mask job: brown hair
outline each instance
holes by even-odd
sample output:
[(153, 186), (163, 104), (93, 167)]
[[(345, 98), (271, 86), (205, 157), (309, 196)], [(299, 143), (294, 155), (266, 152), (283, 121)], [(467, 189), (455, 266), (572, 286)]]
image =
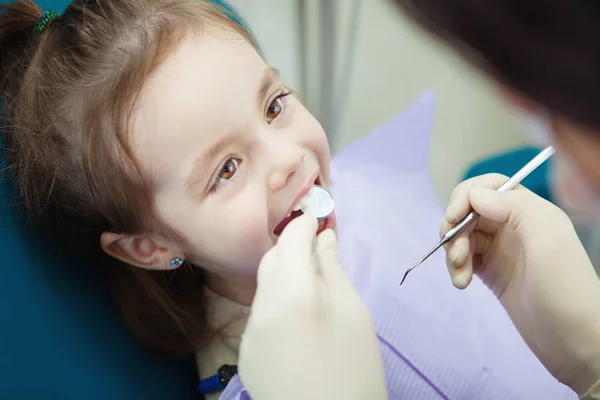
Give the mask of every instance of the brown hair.
[(251, 44), (256, 45), (249, 32), (231, 19), (227, 11), (209, 2), (197, 0), (77, 0), (70, 4), (62, 15), (50, 22), (41, 36), (35, 33), (42, 10), (30, 0), (20, 0), (16, 3), (0, 5), (4, 12), (0, 16), (0, 95), (2, 99), (2, 129), (5, 148), (5, 158), (19, 197), (26, 205), (32, 219), (43, 222), (66, 243), (84, 253), (86, 263), (97, 265), (106, 273), (111, 290), (128, 326), (139, 341), (147, 347), (177, 356), (193, 353), (208, 336), (203, 292), (204, 278), (201, 269), (185, 266), (171, 272), (148, 271), (119, 262), (101, 252), (99, 239), (102, 232), (137, 234), (157, 233), (174, 243), (181, 243), (179, 235), (165, 227), (156, 217), (149, 185), (140, 172), (130, 149), (125, 128), (136, 99), (146, 79), (189, 33), (195, 33), (208, 27), (235, 31)]
[(507, 85), (552, 110), (584, 125), (600, 131), (600, 2), (588, 0), (394, 0), (400, 6), (425, 27), (454, 46), (473, 63)]

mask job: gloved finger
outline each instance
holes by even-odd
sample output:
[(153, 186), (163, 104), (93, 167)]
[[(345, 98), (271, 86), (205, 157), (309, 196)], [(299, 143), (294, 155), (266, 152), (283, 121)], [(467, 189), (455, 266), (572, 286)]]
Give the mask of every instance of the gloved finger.
[(470, 241), (469, 234), (465, 233), (456, 238), (455, 240), (445, 245), (446, 255), (446, 263), (453, 285), (459, 289), (463, 289), (467, 287), (471, 279), (472, 271)]
[[(492, 220), (505, 225), (519, 233), (521, 237), (543, 242), (545, 237), (552, 237), (556, 235), (556, 227), (561, 226), (568, 229), (559, 231), (572, 233), (573, 225), (567, 214), (555, 205), (522, 187), (522, 190), (499, 192), (482, 189), (471, 189), (470, 196), (474, 208), (481, 214)], [(546, 226), (550, 222), (554, 229), (542, 229), (541, 226)]]
[[(471, 282), (473, 273), (476, 273), (475, 268), (481, 266), (481, 262), (482, 256), (486, 254), (492, 246), (495, 236), (479, 231), (475, 231), (468, 236), (468, 245), (463, 242), (467, 237), (462, 236), (458, 238), (448, 247), (446, 261), (449, 272), (454, 286), (460, 289), (466, 288)], [(461, 238), (461, 242), (456, 242)]]
[(439, 238), (442, 239), (445, 234), (451, 229), (453, 225), (451, 224), (446, 220), (444, 220), (440, 226), (439, 231)]
[(306, 270), (307, 265), (313, 263), (313, 243), (318, 227), (318, 223), (316, 217), (305, 214), (296, 218), (289, 223), (283, 231), (277, 243), (276, 247), (279, 260), (285, 266), (297, 266), (301, 269)]
[(277, 250), (275, 246), (266, 252), (263, 256), (259, 264), (257, 275), (257, 284), (260, 285), (267, 282), (273, 271), (278, 263), (277, 258)]
[[(498, 230), (500, 228), (501, 224), (486, 218), (478, 218), (477, 222), (473, 226), (469, 228), (469, 232), (480, 231), (484, 232), (488, 234), (495, 234)], [(440, 226), (439, 233), (440, 239), (451, 229), (457, 225), (455, 223), (451, 223), (446, 220), (444, 220)]]
[(253, 305), (260, 305), (262, 300), (269, 301), (269, 298), (262, 298), (272, 293), (271, 288), (276, 287), (281, 284), (281, 282), (277, 273), (279, 264), (276, 247), (274, 247), (265, 253), (259, 265), (257, 273), (257, 290), (253, 301)]
[(514, 230), (519, 231), (526, 229), (533, 230), (535, 235), (535, 230), (540, 228), (529, 224), (523, 222), (538, 217), (546, 219), (551, 215), (547, 214), (555, 208), (557, 213), (562, 213), (559, 209), (553, 206), (548, 209), (544, 207), (548, 202), (530, 191), (526, 190), (499, 192), (493, 190), (478, 188), (470, 189), (469, 196), (474, 209), (483, 216), (498, 223), (505, 224)]
[(463, 263), (459, 267), (455, 266), (448, 253), (446, 255), (446, 263), (453, 285), (457, 288), (462, 290), (466, 288), (470, 283), (472, 279), (473, 272), (472, 255), (468, 253), (467, 257)]
[(452, 191), (446, 213), (446, 220), (451, 224), (455, 224), (467, 215), (472, 210), (469, 198), (469, 191), (474, 188), (486, 188), (495, 190), (502, 186), (509, 178), (500, 174), (487, 174), (481, 176), (475, 177), (461, 183)]
[[(458, 267), (466, 262), (466, 259), (470, 252), (469, 245), (470, 241), (469, 237), (475, 229), (473, 225), (469, 227), (460, 235), (451, 242), (444, 245), (445, 250), (453, 264)], [(440, 228), (440, 240), (454, 225), (444, 221)]]
[(446, 255), (447, 253), (447, 259), (455, 268), (460, 269), (467, 261), (471, 254), (470, 243), (470, 235), (465, 233), (456, 238), (454, 241), (449, 243), (445, 245)]
[(495, 235), (490, 234), (480, 231), (478, 231), (471, 234), (470, 239), (470, 246), (471, 254), (476, 255), (484, 256), (491, 248), (493, 244), (495, 239)]
[(317, 254), (322, 269), (322, 273), (334, 277), (339, 276), (339, 272), (344, 273), (342, 265), (339, 259), (336, 233), (332, 229), (328, 229), (319, 234), (317, 241)]
[(472, 236), (472, 241), (471, 243), (473, 255), (472, 261), (473, 269), (473, 273), (482, 279), (486, 285), (492, 282), (498, 282), (499, 276), (498, 274), (502, 275), (506, 271), (498, 270), (485, 269), (484, 261), (486, 255), (491, 249), (495, 239), (495, 235), (490, 235), (479, 231), (477, 234)]

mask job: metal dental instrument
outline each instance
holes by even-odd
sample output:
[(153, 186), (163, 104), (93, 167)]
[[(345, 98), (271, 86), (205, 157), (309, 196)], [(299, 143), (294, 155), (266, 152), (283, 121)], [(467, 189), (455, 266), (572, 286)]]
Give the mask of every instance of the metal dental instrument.
[[(334, 202), (333, 197), (328, 190), (320, 186), (315, 185), (312, 189), (312, 193), (308, 197), (305, 203), (301, 207), (302, 213), (312, 215), (319, 220), (327, 218), (334, 210)], [(316, 235), (313, 239), (313, 251), (315, 258), (318, 274), (322, 271), (320, 260), (317, 253), (317, 238)]]
[[(472, 211), (460, 222), (443, 236), (439, 243), (434, 247), (422, 258), (405, 272), (400, 285), (402, 285), (410, 272), (419, 266), (440, 248), (446, 244), (452, 241), (478, 220), (479, 215), (474, 211)], [(551, 145), (542, 151), (521, 169), (503, 184), (498, 190), (501, 192), (514, 189), (521, 181), (553, 155), (556, 151)]]

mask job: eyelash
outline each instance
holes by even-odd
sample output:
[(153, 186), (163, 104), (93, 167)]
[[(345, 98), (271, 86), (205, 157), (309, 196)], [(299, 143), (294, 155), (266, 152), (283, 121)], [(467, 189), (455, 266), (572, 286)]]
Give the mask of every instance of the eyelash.
[[(213, 194), (219, 191), (222, 186), (233, 179), (234, 179), (237, 174), (237, 170), (242, 161), (234, 157), (229, 157), (225, 162), (225, 163), (221, 165), (219, 169), (219, 173), (221, 172), (227, 163), (232, 160), (235, 160), (236, 171), (234, 175), (229, 179), (223, 181), (217, 176), (213, 185), (210, 190), (210, 193)], [(285, 103), (285, 98), (293, 93), (292, 89), (287, 91), (283, 91), (272, 100), (269, 104), (269, 106), (278, 100), (282, 100), (282, 110), (269, 124), (280, 118), (284, 113), (286, 108)]]
[(220, 190), (222, 186), (229, 182), (236, 177), (241, 161), (240, 159), (233, 157), (229, 157), (219, 168), (219, 175), (222, 171), (225, 166), (229, 161), (234, 160), (236, 170), (234, 174), (231, 178), (225, 180), (217, 175), (214, 183), (210, 189), (210, 194), (214, 194)]
[(294, 93), (293, 92), (292, 90), (286, 90), (288, 91), (283, 90), (280, 94), (275, 97), (268, 105), (266, 110), (265, 111), (265, 115), (268, 111), (268, 107), (269, 107), (278, 100), (281, 100), (281, 107), (282, 109), (279, 115), (271, 120), (268, 124), (271, 124), (278, 119), (280, 119), (284, 114), (287, 107), (286, 108), (287, 100), (286, 102), (286, 97)]

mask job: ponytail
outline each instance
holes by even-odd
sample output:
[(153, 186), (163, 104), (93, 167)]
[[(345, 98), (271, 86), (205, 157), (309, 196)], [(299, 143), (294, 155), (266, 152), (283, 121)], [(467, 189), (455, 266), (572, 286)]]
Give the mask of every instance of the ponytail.
[(36, 33), (36, 27), (42, 12), (39, 6), (30, 0), (18, 0), (17, 2), (0, 4), (0, 96), (5, 96), (10, 93), (14, 93), (18, 90), (18, 86), (24, 73), (29, 65), (37, 46), (38, 36)]

